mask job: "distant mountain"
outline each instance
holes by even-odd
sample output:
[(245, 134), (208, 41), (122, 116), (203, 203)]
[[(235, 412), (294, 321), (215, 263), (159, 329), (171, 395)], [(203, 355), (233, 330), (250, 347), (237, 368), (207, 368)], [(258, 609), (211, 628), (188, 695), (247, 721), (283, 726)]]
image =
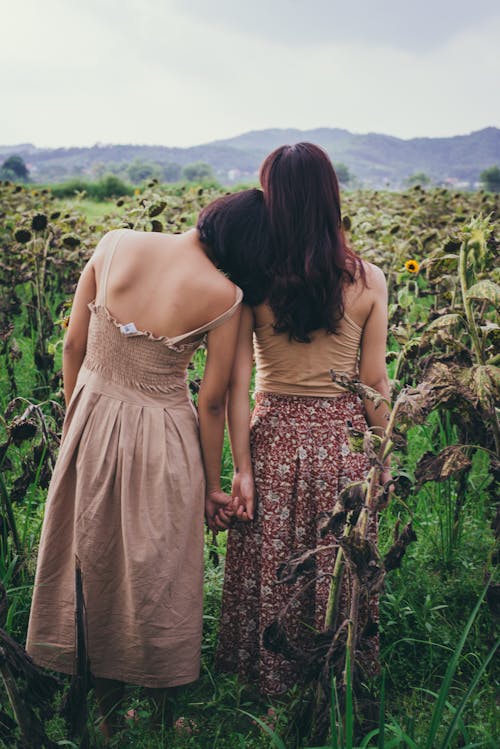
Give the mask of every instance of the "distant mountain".
[(235, 137), (187, 148), (139, 145), (96, 145), (89, 148), (38, 149), (30, 143), (13, 146), (0, 146), (0, 160), (15, 152), (21, 155), (30, 166), (32, 177), (38, 181), (62, 180), (72, 176), (95, 175), (107, 170), (122, 174), (126, 167), (136, 160), (159, 164), (164, 168), (175, 163), (181, 167), (200, 161), (211, 165), (218, 179), (225, 183), (253, 181), (264, 157), (278, 145), (306, 140), (317, 143), (326, 149), (335, 163), (345, 163), (358, 183), (378, 187), (400, 187), (409, 176), (422, 171), (436, 182), (448, 181), (474, 185), (483, 169), (496, 164), (500, 165), (500, 128), (490, 127), (469, 134), (443, 138), (415, 138), (407, 140), (376, 133), (355, 134), (343, 129), (323, 128), (303, 131), (294, 129), (271, 129), (249, 132)]

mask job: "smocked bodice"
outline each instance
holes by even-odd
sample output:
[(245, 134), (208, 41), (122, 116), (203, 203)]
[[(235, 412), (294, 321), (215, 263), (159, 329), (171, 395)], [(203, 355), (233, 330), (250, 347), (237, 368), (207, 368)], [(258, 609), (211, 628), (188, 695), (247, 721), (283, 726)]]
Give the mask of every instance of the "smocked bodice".
[(114, 319), (106, 306), (106, 288), (111, 262), (120, 238), (125, 230), (118, 230), (111, 248), (105, 258), (102, 282), (95, 301), (89, 304), (91, 315), (88, 332), (86, 355), (83, 364), (85, 368), (100, 375), (108, 382), (150, 393), (169, 393), (186, 389), (187, 367), (195, 351), (205, 342), (208, 332), (221, 325), (232, 316), (241, 302), (243, 294), (237, 286), (235, 303), (227, 310), (204, 326), (172, 338), (165, 336), (156, 336), (149, 332), (137, 330), (132, 322), (125, 324)]
[(156, 337), (149, 333), (140, 331), (130, 334), (122, 333), (123, 325), (114, 320), (105, 307), (92, 304), (90, 308), (92, 313), (89, 328), (86, 357), (83, 364), (87, 369), (99, 373), (108, 381), (150, 392), (162, 392), (166, 393), (179, 389), (185, 389), (187, 366), (195, 351), (205, 340), (207, 334), (202, 334), (187, 342), (171, 343), (167, 337)]

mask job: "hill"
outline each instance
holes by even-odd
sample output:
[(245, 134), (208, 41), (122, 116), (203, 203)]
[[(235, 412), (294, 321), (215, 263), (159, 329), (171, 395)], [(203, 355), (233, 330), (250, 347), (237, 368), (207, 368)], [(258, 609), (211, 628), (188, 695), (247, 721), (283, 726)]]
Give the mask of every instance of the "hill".
[(88, 148), (39, 149), (31, 144), (20, 144), (16, 146), (0, 146), (0, 159), (17, 152), (28, 163), (33, 179), (40, 182), (59, 180), (74, 176), (97, 176), (106, 171), (120, 173), (134, 161), (160, 164), (164, 169), (175, 164), (177, 170), (191, 163), (201, 161), (211, 165), (218, 179), (223, 182), (252, 181), (256, 178), (258, 168), (266, 154), (281, 144), (308, 140), (322, 145), (329, 153), (334, 163), (345, 163), (359, 183), (379, 187), (389, 186), (395, 188), (401, 186), (406, 178), (417, 172), (424, 172), (436, 182), (449, 181), (471, 186), (476, 182), (482, 170), (500, 162), (500, 129), (492, 126), (469, 134), (442, 138), (415, 138), (406, 140), (378, 133), (356, 134), (343, 129), (323, 128), (302, 131), (295, 129), (270, 129), (248, 132), (241, 135), (188, 148), (179, 148), (163, 146), (97, 144)]

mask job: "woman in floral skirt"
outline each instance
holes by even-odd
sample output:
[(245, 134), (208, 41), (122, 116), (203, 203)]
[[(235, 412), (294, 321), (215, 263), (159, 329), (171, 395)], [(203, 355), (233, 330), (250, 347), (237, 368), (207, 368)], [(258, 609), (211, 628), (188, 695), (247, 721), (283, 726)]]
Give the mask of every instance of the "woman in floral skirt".
[[(262, 634), (288, 604), (283, 622), (289, 639), (297, 648), (306, 649), (313, 630), (323, 630), (335, 550), (324, 551), (317, 557), (314, 573), (300, 595), (298, 584), (276, 585), (276, 570), (294, 554), (316, 547), (320, 542), (319, 520), (332, 510), (340, 490), (350, 483), (364, 478), (369, 466), (364, 454), (350, 452), (347, 425), (365, 431), (368, 423), (376, 432), (385, 429), (388, 409), (364, 402), (331, 380), (330, 369), (358, 379), (388, 398), (389, 386), (385, 363), (387, 319), (387, 290), (383, 272), (359, 258), (348, 248), (343, 234), (338, 182), (328, 155), (310, 142), (278, 148), (263, 161), (260, 176), (269, 219), (272, 245), (259, 247), (258, 255), (248, 260), (247, 269), (231, 277), (243, 288), (247, 303), (243, 308), (228, 405), (229, 426), (235, 467), (233, 490), (236, 519), (229, 532), (218, 657), (219, 668), (238, 673), (244, 682), (256, 684), (263, 694), (279, 695), (302, 679), (297, 664), (263, 647)], [(378, 644), (375, 627), (359, 658), (367, 675), (377, 672)], [(377, 620), (377, 599), (365, 594), (361, 612), (362, 621)], [(248, 395), (254, 357), (256, 362), (255, 407), (251, 418)], [(221, 510), (211, 524), (221, 527), (229, 522), (229, 514)], [(340, 604), (345, 619), (348, 604), (345, 584)], [(376, 539), (376, 517), (371, 518), (369, 536)], [(380, 480), (389, 480), (388, 466)]]

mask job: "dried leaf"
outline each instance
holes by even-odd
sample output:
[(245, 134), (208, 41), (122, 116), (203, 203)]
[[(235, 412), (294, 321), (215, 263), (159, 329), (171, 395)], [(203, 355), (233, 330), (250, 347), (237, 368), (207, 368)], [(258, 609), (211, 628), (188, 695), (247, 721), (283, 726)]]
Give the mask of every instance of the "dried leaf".
[(380, 458), (379, 454), (382, 441), (381, 437), (368, 430), (364, 432), (363, 447), (363, 451), (372, 465), (376, 464), (380, 464)]
[(409, 544), (417, 540), (417, 537), (412, 525), (411, 521), (406, 525), (401, 533), (396, 535), (394, 543), (384, 557), (384, 567), (386, 572), (400, 567), (403, 558)]
[(488, 301), (498, 309), (500, 305), (500, 286), (487, 278), (476, 283), (468, 289), (467, 294), (466, 294), (468, 298), (481, 301)]
[(444, 273), (454, 271), (458, 266), (458, 254), (452, 253), (442, 254), (442, 250), (438, 250), (422, 261), (421, 268), (426, 270), (427, 277), (431, 280), (435, 279)]
[(445, 448), (437, 455), (431, 452), (425, 453), (419, 461), (415, 470), (415, 476), (418, 486), (422, 485), (425, 481), (445, 481), (447, 478), (471, 467), (471, 461), (467, 454), (468, 448), (461, 445), (453, 445)]
[(377, 408), (383, 403), (387, 403), (387, 400), (376, 390), (342, 373), (339, 373), (334, 370), (330, 370), (330, 374), (332, 381), (340, 385), (350, 392), (357, 394), (360, 397), (374, 402), (375, 408)]
[(409, 335), (407, 329), (402, 326), (398, 325), (391, 327), (390, 331), (397, 343), (401, 345), (405, 345), (409, 340)]
[(52, 714), (51, 704), (54, 696), (63, 686), (62, 680), (34, 664), (31, 658), (21, 646), (4, 630), (0, 628), (0, 646), (3, 652), (3, 659), (9, 670), (19, 683), (19, 694), (29, 699), (30, 706), (43, 708), (48, 714)]
[(282, 620), (278, 618), (265, 628), (263, 632), (263, 647), (272, 652), (283, 655), (287, 660), (300, 663), (305, 660), (303, 653), (291, 643), (290, 643), (284, 626)]
[(416, 359), (421, 352), (422, 340), (422, 336), (417, 336), (404, 345), (403, 350), (403, 354), (405, 359), (410, 361)]
[(316, 555), (323, 549), (320, 547), (297, 552), (291, 556), (289, 560), (280, 564), (277, 569), (277, 582), (274, 584), (285, 583), (289, 584), (296, 582), (299, 577), (304, 573), (314, 570), (316, 566)]
[(339, 542), (343, 549), (346, 557), (354, 574), (357, 576), (362, 584), (372, 591), (379, 590), (383, 583), (384, 571), (380, 563), (380, 558), (375, 545), (371, 540), (362, 537), (357, 530), (353, 530), (350, 535), (342, 538)]
[(446, 314), (436, 318), (427, 326), (427, 330), (432, 330), (440, 328), (450, 329), (455, 328), (459, 325), (464, 324), (464, 319), (461, 315), (457, 314)]
[(338, 501), (348, 510), (360, 509), (363, 505), (366, 497), (367, 485), (365, 481), (358, 481), (347, 484), (341, 491), (338, 497)]
[(488, 320), (486, 320), (484, 324), (480, 326), (480, 327), (484, 342), (486, 340), (488, 344), (494, 347), (495, 351), (500, 351), (500, 326), (493, 322)]
[(379, 630), (379, 626), (377, 622), (370, 617), (369, 617), (362, 631), (360, 638), (361, 642), (371, 638), (378, 634)]
[(8, 340), (8, 339), (11, 335), (14, 329), (14, 325), (10, 322), (4, 329), (0, 330), (0, 342), (4, 342)]
[(367, 486), (366, 482), (352, 482), (343, 488), (339, 495), (332, 511), (322, 514), (318, 521), (318, 529), (322, 538), (323, 538), (330, 532), (337, 536), (341, 535), (350, 512), (349, 523), (354, 524), (365, 501)]
[(393, 483), (395, 487), (395, 494), (401, 499), (405, 499), (409, 497), (412, 492), (413, 483), (409, 476), (403, 473), (399, 473), (393, 480), (392, 484)]
[(321, 538), (323, 538), (330, 532), (337, 536), (342, 533), (346, 523), (348, 514), (347, 510), (342, 507), (341, 508), (337, 502), (332, 513), (324, 513), (318, 521), (317, 526)]
[(500, 393), (500, 368), (489, 364), (491, 365), (477, 365), (466, 371), (463, 378), (466, 382), (468, 386), (481, 402), (486, 403), (498, 400)]
[(400, 392), (394, 404), (394, 409), (397, 408), (398, 424), (398, 429), (408, 428), (424, 422), (428, 414), (432, 409), (432, 401), (430, 395), (433, 387), (423, 381), (417, 388), (407, 387)]
[(0, 672), (4, 688), (7, 695), (18, 724), (20, 733), (20, 747), (34, 749), (57, 749), (57, 744), (47, 737), (42, 718), (33, 710), (31, 702), (21, 694), (19, 683), (11, 667), (9, 650), (0, 645)]
[(452, 364), (448, 365), (441, 362), (434, 362), (427, 372), (425, 381), (430, 388), (429, 398), (431, 410), (440, 404), (444, 404), (450, 401), (454, 404), (460, 399), (471, 402), (474, 405), (478, 404), (474, 394), (466, 387), (462, 376), (464, 372), (469, 371)]

